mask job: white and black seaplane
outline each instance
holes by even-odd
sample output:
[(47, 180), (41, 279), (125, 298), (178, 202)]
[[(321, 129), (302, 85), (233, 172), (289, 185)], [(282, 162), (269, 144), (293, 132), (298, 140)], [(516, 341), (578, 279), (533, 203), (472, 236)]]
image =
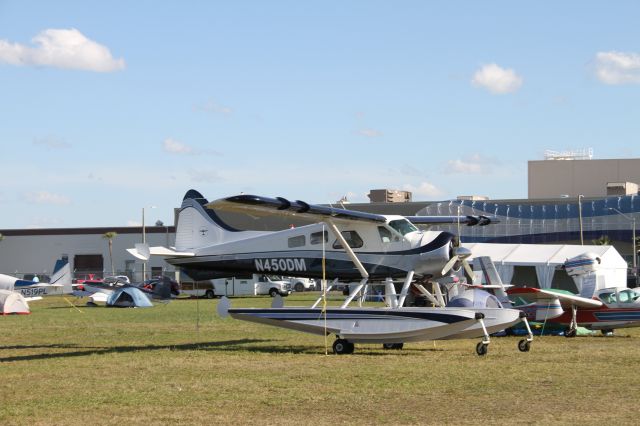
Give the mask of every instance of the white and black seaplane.
[[(401, 348), (404, 342), (441, 339), (483, 337), (476, 349), (479, 355), (486, 354), (490, 334), (520, 322), (525, 318), (516, 310), (493, 306), (444, 307), (442, 295), (436, 285), (436, 297), (426, 290), (425, 285), (448, 275), (464, 266), (470, 251), (460, 246), (452, 233), (418, 229), (415, 225), (425, 226), (442, 224), (487, 225), (494, 219), (483, 216), (421, 216), (409, 217), (375, 214), (254, 195), (237, 195), (209, 202), (197, 191), (191, 189), (185, 196), (178, 215), (175, 247), (149, 247), (140, 243), (128, 252), (145, 261), (152, 255), (164, 256), (167, 262), (179, 268), (194, 280), (201, 280), (232, 276), (239, 273), (267, 273), (293, 276), (321, 278), (326, 289), (326, 279), (344, 282), (359, 280), (340, 307), (319, 307), (320, 299), (312, 307), (284, 307), (232, 309), (225, 298), (218, 305), (219, 313), (224, 316), (322, 335), (335, 334), (337, 338), (333, 345), (336, 354), (353, 353), (355, 343), (382, 343), (385, 348)], [(277, 231), (254, 231), (234, 229), (219, 217), (220, 212), (233, 212), (258, 217), (278, 215), (298, 217), (318, 223)], [(384, 307), (348, 307), (354, 298), (363, 292), (368, 283), (385, 282), (388, 304)], [(405, 307), (405, 301), (412, 285), (440, 307)], [(402, 281), (402, 290), (397, 294), (393, 280)], [(529, 340), (526, 345), (519, 345), (521, 351), (529, 350)]]

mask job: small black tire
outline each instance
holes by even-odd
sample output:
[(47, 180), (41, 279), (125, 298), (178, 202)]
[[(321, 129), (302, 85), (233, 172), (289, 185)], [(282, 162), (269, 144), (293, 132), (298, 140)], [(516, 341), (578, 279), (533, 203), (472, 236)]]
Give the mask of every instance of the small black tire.
[(205, 298), (210, 299), (211, 299), (215, 298), (215, 294), (213, 290), (206, 290), (205, 294)]
[(479, 342), (476, 347), (476, 351), (477, 355), (482, 356), (486, 355), (488, 351), (488, 345), (482, 342)]
[(351, 343), (344, 339), (336, 339), (333, 344), (332, 349), (333, 347), (333, 352), (338, 355), (349, 354), (353, 353), (355, 347), (353, 343)]
[(525, 339), (523, 339), (519, 341), (518, 346), (519, 351), (524, 352), (529, 352), (530, 350), (530, 342)]
[(305, 289), (303, 284), (299, 282), (295, 284), (294, 289), (297, 292), (304, 292)]
[(278, 290), (274, 288), (273, 288), (269, 290), (269, 293), (270, 297), (275, 297), (279, 294), (280, 294)]

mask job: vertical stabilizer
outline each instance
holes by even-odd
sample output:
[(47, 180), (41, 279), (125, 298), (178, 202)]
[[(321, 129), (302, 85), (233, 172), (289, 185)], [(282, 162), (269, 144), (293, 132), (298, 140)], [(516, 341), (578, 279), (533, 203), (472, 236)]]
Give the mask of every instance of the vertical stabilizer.
[(73, 292), (72, 285), (71, 271), (69, 263), (64, 261), (58, 260), (55, 267), (56, 271), (54, 273), (51, 277), (50, 284), (63, 285), (62, 292), (64, 294), (70, 294)]
[(176, 230), (176, 250), (181, 251), (187, 251), (196, 248), (208, 246), (237, 239), (236, 233), (244, 232), (228, 226), (213, 210), (203, 207), (209, 202), (197, 190), (189, 190), (184, 197), (177, 221)]
[(498, 286), (494, 289), (494, 293), (504, 307), (511, 307), (512, 303), (511, 303), (505, 290), (504, 285), (491, 258), (487, 256), (481, 256), (474, 259), (479, 265), (485, 280), (485, 284), (489, 285)]

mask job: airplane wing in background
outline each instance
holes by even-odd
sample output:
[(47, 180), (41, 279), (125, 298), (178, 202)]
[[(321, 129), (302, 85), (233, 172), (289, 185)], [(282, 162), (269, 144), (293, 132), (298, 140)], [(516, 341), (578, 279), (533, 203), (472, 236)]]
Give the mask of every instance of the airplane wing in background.
[(468, 226), (485, 226), (494, 223), (499, 223), (499, 221), (496, 217), (482, 216), (484, 215), (474, 216), (466, 215), (468, 216), (408, 216), (405, 218), (416, 225), (438, 225), (457, 224), (459, 223)]
[(595, 308), (600, 307), (604, 304), (600, 301), (579, 296), (560, 290), (550, 290), (534, 288), (512, 288), (507, 290), (507, 294), (512, 297), (519, 297), (530, 302), (536, 302), (551, 301), (555, 299), (559, 301), (563, 308), (574, 306), (584, 308)]

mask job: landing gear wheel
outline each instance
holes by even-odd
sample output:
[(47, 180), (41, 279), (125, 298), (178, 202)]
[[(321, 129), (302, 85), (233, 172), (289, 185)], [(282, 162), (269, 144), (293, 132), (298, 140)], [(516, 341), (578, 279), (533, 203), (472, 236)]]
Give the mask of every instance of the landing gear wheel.
[(530, 342), (525, 339), (523, 339), (519, 341), (518, 346), (519, 351), (524, 352), (529, 352), (530, 350)]
[(485, 356), (488, 351), (488, 345), (482, 342), (479, 342), (476, 347), (476, 353), (480, 356)]
[(403, 347), (403, 343), (384, 343), (383, 345), (383, 349), (390, 350), (401, 350)]
[(576, 337), (577, 333), (577, 329), (567, 329), (565, 332), (565, 337), (570, 338)]
[(344, 339), (336, 339), (333, 344), (333, 349), (334, 353), (338, 355), (347, 354), (351, 354), (353, 353), (355, 348), (354, 344)]

